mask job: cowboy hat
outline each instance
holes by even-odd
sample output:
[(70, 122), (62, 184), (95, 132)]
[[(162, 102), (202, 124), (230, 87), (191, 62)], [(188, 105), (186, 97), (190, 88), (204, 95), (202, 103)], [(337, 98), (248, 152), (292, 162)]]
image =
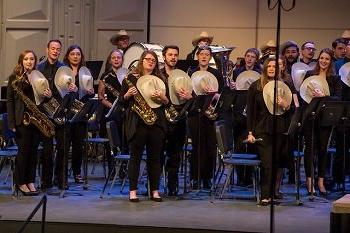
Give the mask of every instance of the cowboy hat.
[(180, 105), (186, 102), (187, 101), (179, 97), (178, 92), (181, 88), (182, 88), (191, 93), (193, 89), (192, 84), (191, 78), (189, 77), (187, 73), (179, 69), (175, 69), (175, 70), (170, 71), (168, 79), (169, 96), (170, 96), (171, 103), (175, 105)]
[(61, 66), (57, 71), (55, 76), (54, 81), (56, 87), (62, 98), (69, 92), (68, 89), (68, 85), (71, 83), (75, 83), (75, 77), (72, 69), (66, 66)]
[(319, 89), (320, 90), (327, 96), (331, 95), (330, 94), (329, 87), (327, 82), (325, 78), (318, 75), (314, 75), (309, 77), (304, 80), (300, 87), (300, 95), (305, 102), (310, 103), (313, 98), (313, 96), (312, 94), (315, 89)]
[(297, 62), (292, 65), (291, 75), (293, 82), (294, 86), (298, 92), (300, 90), (300, 86), (302, 83), (304, 79), (305, 75), (307, 71), (312, 69), (310, 66), (304, 63), (300, 62)]
[(133, 34), (127, 32), (126, 30), (120, 30), (119, 32), (114, 35), (110, 38), (110, 42), (114, 45), (116, 45), (117, 41), (121, 39), (119, 38), (126, 37), (131, 38), (129, 37)]
[[(263, 91), (263, 98), (266, 106), (268, 110), (271, 114), (273, 114), (274, 96), (274, 89), (275, 85), (274, 81), (270, 81), (264, 86)], [(292, 100), (292, 94), (289, 88), (285, 83), (281, 81), (277, 81), (277, 88), (276, 97), (280, 97), (286, 100), (289, 105), (291, 104)], [(276, 115), (280, 115), (284, 113), (285, 111), (281, 106), (277, 105), (275, 111)]]
[(209, 35), (206, 31), (203, 31), (199, 34), (201, 35), (196, 36), (192, 41), (192, 45), (195, 46), (197, 46), (198, 42), (202, 39), (209, 39), (209, 44), (211, 44), (213, 40), (214, 37)]
[(339, 70), (339, 75), (341, 76), (341, 80), (349, 87), (350, 87), (350, 62), (348, 62), (341, 66), (341, 68)]
[(260, 78), (260, 74), (258, 72), (251, 70), (249, 70), (247, 71), (242, 72), (237, 76), (236, 81), (236, 90), (248, 90), (251, 84)]
[(166, 88), (164, 83), (161, 79), (156, 76), (152, 75), (145, 75), (140, 77), (137, 81), (136, 86), (138, 90), (148, 105), (152, 108), (157, 108), (161, 106), (161, 103), (155, 101), (152, 97), (153, 94), (156, 90), (161, 91), (165, 93), (166, 92)]
[(342, 34), (342, 36), (341, 37), (346, 39), (350, 39), (350, 30), (345, 30)]
[(45, 99), (44, 92), (45, 90), (49, 89), (49, 85), (48, 81), (42, 73), (36, 70), (33, 70), (28, 76), (31, 81), (31, 83), (35, 99), (36, 105), (40, 105), (43, 101)]
[(191, 77), (193, 89), (196, 95), (205, 95), (206, 93), (204, 89), (204, 87), (208, 85), (212, 88), (213, 88), (216, 93), (218, 90), (218, 82), (215, 76), (211, 73), (207, 71), (197, 71), (193, 73)]
[(292, 47), (297, 47), (298, 49), (298, 46), (296, 42), (294, 41), (288, 41), (284, 42), (284, 43), (280, 45), (280, 53), (283, 54), (287, 48)]
[(267, 49), (270, 48), (276, 48), (276, 42), (273, 40), (269, 40), (266, 44), (261, 46), (260, 49), (262, 53)]
[(93, 89), (93, 78), (90, 71), (87, 67), (84, 66), (79, 69), (79, 99), (80, 99), (87, 94), (87, 91)]

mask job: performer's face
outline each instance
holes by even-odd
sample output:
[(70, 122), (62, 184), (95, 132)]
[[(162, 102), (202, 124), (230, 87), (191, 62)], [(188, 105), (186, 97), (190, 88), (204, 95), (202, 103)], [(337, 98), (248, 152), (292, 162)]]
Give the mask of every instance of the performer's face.
[(248, 52), (245, 56), (245, 63), (248, 68), (252, 69), (254, 66), (256, 62), (257, 58), (256, 54), (252, 52)]
[(285, 57), (287, 62), (291, 64), (296, 62), (298, 58), (299, 55), (298, 52), (297, 48), (293, 46), (290, 47), (285, 50)]
[(122, 36), (117, 42), (117, 47), (120, 49), (125, 50), (129, 45), (129, 37), (127, 36)]
[(174, 68), (178, 60), (179, 55), (178, 50), (170, 48), (168, 49), (167, 50), (165, 54), (164, 60), (165, 60), (166, 65), (172, 68)]
[(155, 57), (154, 58), (152, 54), (147, 54), (143, 60), (143, 67), (146, 72), (147, 74), (147, 72), (151, 73), (154, 69), (157, 63), (157, 61)]
[(203, 51), (199, 51), (201, 52), (197, 55), (198, 59), (200, 65), (204, 66), (208, 65), (211, 58), (211, 55), (209, 50), (201, 50)]
[(267, 66), (267, 74), (268, 78), (274, 78), (276, 69), (275, 61), (270, 61)]
[(122, 63), (122, 55), (118, 52), (116, 51), (111, 54), (111, 58), (110, 62), (113, 68), (117, 69), (121, 67)]
[(339, 59), (340, 58), (344, 58), (345, 56), (346, 50), (345, 52), (346, 45), (342, 43), (338, 43), (335, 49), (334, 50), (335, 58)]
[(54, 42), (54, 41), (50, 43), (48, 48), (47, 49), (48, 58), (52, 60), (53, 61), (54, 61), (58, 60), (61, 50), (61, 46), (58, 42)]
[(330, 56), (328, 53), (321, 53), (319, 59), (319, 65), (322, 70), (327, 70), (331, 63), (332, 58)]
[(81, 53), (79, 49), (76, 48), (74, 49), (69, 53), (68, 58), (70, 64), (74, 66), (78, 66), (80, 64), (81, 60)]
[(311, 59), (314, 57), (315, 51), (316, 51), (315, 46), (313, 43), (306, 43), (303, 50), (300, 52), (302, 52), (302, 56), (306, 58)]
[(35, 62), (35, 58), (34, 54), (30, 52), (31, 53), (27, 53), (24, 57), (22, 63), (23, 61), (23, 66), (25, 71), (32, 71), (34, 67)]

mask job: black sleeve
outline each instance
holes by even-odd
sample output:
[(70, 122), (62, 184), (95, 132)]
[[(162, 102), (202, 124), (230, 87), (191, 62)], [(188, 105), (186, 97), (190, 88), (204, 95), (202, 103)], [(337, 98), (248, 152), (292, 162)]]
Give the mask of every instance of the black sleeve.
[(339, 75), (337, 75), (330, 77), (332, 78), (332, 82), (333, 88), (332, 86), (334, 93), (331, 93), (331, 98), (334, 100), (341, 100), (342, 96), (342, 91), (341, 80)]
[(14, 90), (12, 86), (12, 82), (14, 81), (16, 77), (15, 75), (11, 75), (8, 80), (7, 93), (7, 107), (8, 121), (8, 125), (10, 129), (16, 128), (15, 127), (15, 100), (14, 96), (15, 94)]
[(256, 100), (255, 101), (256, 89), (256, 82), (255, 82), (249, 87), (247, 95), (247, 131), (249, 132), (253, 132), (254, 130), (254, 124), (256, 116), (255, 110), (255, 106)]
[(133, 77), (132, 76), (130, 73), (129, 76), (125, 78), (122, 82), (122, 84), (118, 100), (118, 104), (124, 108), (126, 109), (128, 107), (130, 100), (131, 99), (126, 100), (124, 99), (124, 95), (126, 94), (129, 89), (129, 86), (126, 80), (127, 79), (131, 82), (129, 78)]

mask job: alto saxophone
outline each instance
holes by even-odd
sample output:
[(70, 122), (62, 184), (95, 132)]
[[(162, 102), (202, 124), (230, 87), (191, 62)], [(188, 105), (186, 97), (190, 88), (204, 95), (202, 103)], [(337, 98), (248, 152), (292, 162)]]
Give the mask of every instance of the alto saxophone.
[[(134, 103), (131, 107), (132, 111), (133, 111), (139, 115), (146, 125), (152, 125), (156, 122), (157, 118), (157, 116), (150, 106), (147, 103), (140, 93), (138, 92), (134, 97), (135, 102)], [(128, 80), (127, 75), (125, 79), (125, 80), (129, 87), (129, 88), (134, 87), (134, 86), (130, 80)]]
[(179, 117), (179, 113), (175, 108), (173, 104), (171, 104), (170, 107), (166, 108), (165, 109), (165, 113), (166, 119), (169, 120), (167, 121), (171, 123), (175, 123), (177, 122)]
[(114, 97), (118, 98), (120, 93), (111, 85), (105, 82), (105, 80), (103, 80), (103, 82), (106, 88), (111, 92)]
[(23, 75), (12, 82), (12, 86), (15, 92), (20, 98), (24, 103), (27, 108), (30, 112), (24, 112), (23, 119), (23, 124), (27, 126), (31, 123), (35, 126), (42, 132), (44, 136), (49, 137), (51, 137), (55, 135), (55, 125), (50, 121), (48, 117), (39, 110), (35, 103), (28, 98), (18, 86), (18, 82), (22, 81), (23, 77)]

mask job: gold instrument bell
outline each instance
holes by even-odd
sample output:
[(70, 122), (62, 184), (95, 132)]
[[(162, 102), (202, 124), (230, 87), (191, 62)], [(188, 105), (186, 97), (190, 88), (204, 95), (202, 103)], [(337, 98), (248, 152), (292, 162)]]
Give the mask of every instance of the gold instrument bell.
[(193, 89), (196, 95), (205, 95), (206, 93), (204, 89), (207, 86), (211, 87), (216, 93), (218, 90), (218, 82), (215, 76), (211, 73), (207, 71), (197, 71), (193, 73), (191, 77)]
[[(273, 105), (275, 101), (274, 100), (274, 91), (275, 83), (274, 81), (270, 81), (264, 86), (263, 91), (263, 98), (266, 106), (268, 110), (272, 115), (273, 113)], [(278, 96), (286, 100), (289, 105), (291, 104), (292, 100), (292, 94), (289, 88), (285, 83), (281, 81), (277, 81), (277, 85), (276, 100)], [(275, 114), (277, 115), (281, 115), (286, 111), (282, 107), (276, 104)]]
[(304, 80), (300, 87), (300, 95), (305, 102), (310, 103), (313, 98), (313, 91), (317, 89), (321, 90), (326, 96), (329, 96), (330, 94), (329, 87), (327, 82), (325, 78), (318, 75), (313, 75)]
[(251, 84), (260, 78), (260, 74), (258, 72), (251, 70), (249, 70), (247, 71), (242, 72), (237, 76), (236, 81), (236, 90), (248, 90)]
[(164, 83), (161, 79), (156, 76), (152, 75), (145, 75), (143, 76), (142, 76), (138, 79), (136, 84), (137, 88), (144, 99), (149, 106), (149, 107), (153, 108), (157, 108), (161, 106), (162, 104), (151, 97), (156, 90), (166, 93), (166, 88)]
[(292, 65), (291, 75), (293, 82), (294, 86), (298, 92), (300, 89), (300, 87), (303, 81), (307, 71), (311, 70), (312, 68), (308, 65), (304, 63), (300, 62), (297, 62)]

